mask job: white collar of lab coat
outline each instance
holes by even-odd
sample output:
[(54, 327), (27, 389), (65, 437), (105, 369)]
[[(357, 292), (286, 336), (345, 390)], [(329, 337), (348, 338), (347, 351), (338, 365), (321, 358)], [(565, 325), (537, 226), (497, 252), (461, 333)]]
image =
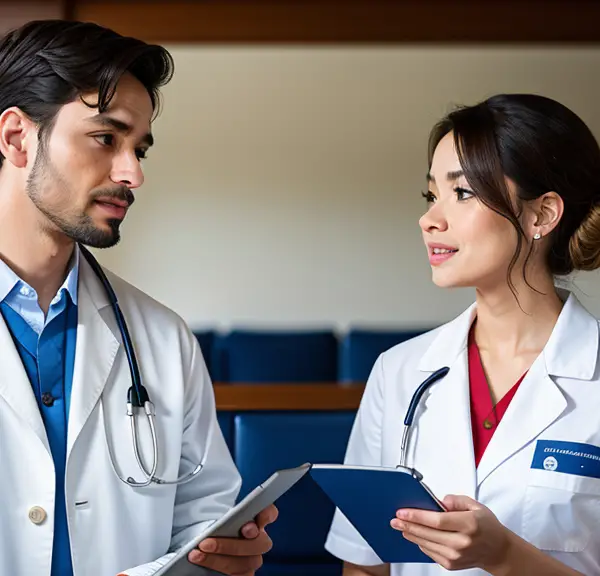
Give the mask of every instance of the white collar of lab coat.
[[(110, 301), (101, 281), (96, 275), (90, 265), (84, 257), (80, 257), (80, 280), (83, 285), (96, 309), (99, 311), (108, 306), (110, 306)], [(111, 278), (111, 274), (103, 268), (103, 269), (110, 281)]]
[[(598, 321), (587, 311), (574, 294), (562, 289), (558, 289), (559, 295), (565, 303), (549, 339), (542, 353), (547, 373), (552, 376), (588, 380), (593, 378), (598, 360), (599, 336)], [(467, 348), (469, 330), (476, 316), (476, 304), (473, 304), (457, 318), (438, 329), (439, 333), (420, 359), (419, 371), (432, 372), (444, 366), (452, 366), (459, 354)]]

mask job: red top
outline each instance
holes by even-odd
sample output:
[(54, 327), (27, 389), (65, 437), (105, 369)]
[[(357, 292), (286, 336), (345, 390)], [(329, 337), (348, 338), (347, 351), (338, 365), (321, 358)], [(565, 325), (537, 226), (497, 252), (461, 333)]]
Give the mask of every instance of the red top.
[(468, 354), (470, 397), (471, 419), (475, 461), (478, 466), (487, 446), (525, 375), (525, 373), (516, 383), (502, 398), (497, 404), (494, 410), (490, 391), (482, 364), (478, 348), (471, 331), (469, 338)]

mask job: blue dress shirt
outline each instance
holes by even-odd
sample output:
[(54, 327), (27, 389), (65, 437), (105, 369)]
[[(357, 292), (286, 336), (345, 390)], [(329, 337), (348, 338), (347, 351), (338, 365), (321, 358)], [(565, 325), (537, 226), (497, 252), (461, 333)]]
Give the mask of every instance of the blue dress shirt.
[(73, 576), (65, 501), (65, 473), (68, 419), (76, 344), (77, 322), (77, 291), (79, 268), (79, 251), (76, 247), (68, 276), (52, 301), (46, 317), (39, 306), (36, 291), (16, 275), (4, 262), (0, 259), (0, 311), (10, 331), (32, 386), (45, 426), (54, 463), (56, 480), (52, 566), (51, 576)]

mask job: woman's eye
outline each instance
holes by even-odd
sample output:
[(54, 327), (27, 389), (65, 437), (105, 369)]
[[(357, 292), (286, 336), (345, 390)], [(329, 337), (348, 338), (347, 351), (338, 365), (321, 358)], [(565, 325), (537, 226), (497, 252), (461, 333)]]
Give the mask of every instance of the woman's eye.
[(466, 200), (474, 196), (474, 192), (465, 188), (457, 187), (453, 189), (457, 195), (459, 201)]
[(436, 198), (434, 194), (430, 191), (426, 191), (428, 192), (421, 192), (422, 197), (425, 198), (425, 199), (428, 204), (433, 203), (435, 202)]
[(139, 149), (137, 150), (136, 151), (136, 157), (139, 159), (137, 160), (142, 160), (147, 158), (147, 150), (143, 149)]

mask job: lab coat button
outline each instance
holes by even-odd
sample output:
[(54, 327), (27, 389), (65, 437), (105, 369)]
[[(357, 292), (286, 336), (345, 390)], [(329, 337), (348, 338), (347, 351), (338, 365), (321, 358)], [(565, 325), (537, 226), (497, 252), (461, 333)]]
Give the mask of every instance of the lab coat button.
[(46, 518), (46, 512), (43, 508), (38, 506), (33, 506), (29, 511), (28, 515), (31, 522), (37, 525), (42, 524)]

